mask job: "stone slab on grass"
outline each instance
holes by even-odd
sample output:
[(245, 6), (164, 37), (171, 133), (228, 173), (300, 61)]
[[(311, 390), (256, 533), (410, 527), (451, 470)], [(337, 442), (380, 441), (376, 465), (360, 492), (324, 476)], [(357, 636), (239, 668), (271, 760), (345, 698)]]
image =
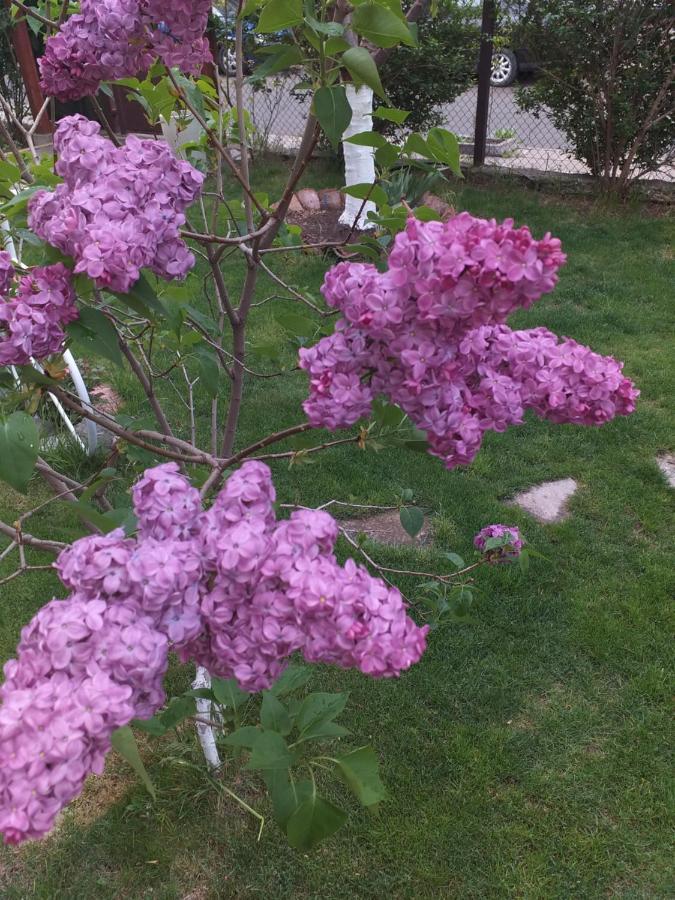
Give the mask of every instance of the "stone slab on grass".
[(670, 487), (675, 488), (675, 454), (671, 453), (666, 453), (656, 458), (656, 462)]
[(564, 520), (569, 516), (568, 501), (578, 488), (577, 482), (570, 477), (543, 483), (515, 495), (510, 502), (527, 512), (539, 521), (548, 524)]

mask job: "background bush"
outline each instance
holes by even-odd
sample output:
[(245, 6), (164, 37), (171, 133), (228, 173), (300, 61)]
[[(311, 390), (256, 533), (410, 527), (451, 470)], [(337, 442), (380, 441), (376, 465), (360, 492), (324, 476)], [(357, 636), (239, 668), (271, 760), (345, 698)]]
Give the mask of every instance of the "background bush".
[[(407, 131), (426, 130), (442, 123), (441, 106), (451, 102), (471, 85), (475, 78), (480, 36), (480, 7), (447, 1), (441, 4), (436, 17), (425, 17), (419, 24), (419, 47), (400, 46), (394, 51), (381, 68), (383, 84), (394, 106), (411, 111), (403, 130)], [(388, 123), (384, 130), (394, 131), (397, 127)]]
[(577, 0), (532, 0), (518, 35), (541, 64), (541, 75), (530, 89), (518, 93), (521, 108), (537, 112), (545, 108), (557, 127), (566, 134), (578, 157), (586, 162), (592, 174), (601, 179), (604, 189), (625, 192), (631, 181), (639, 174), (657, 169), (663, 162), (675, 155), (673, 144), (674, 110), (672, 50), (675, 20), (671, 3), (667, 0), (597, 0), (580, 4)]

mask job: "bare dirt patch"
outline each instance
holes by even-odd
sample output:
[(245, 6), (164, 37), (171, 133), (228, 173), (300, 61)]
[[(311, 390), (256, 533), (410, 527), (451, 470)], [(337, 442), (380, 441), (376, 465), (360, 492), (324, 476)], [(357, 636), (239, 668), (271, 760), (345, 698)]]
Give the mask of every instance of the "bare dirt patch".
[(356, 538), (358, 534), (365, 533), (370, 539), (379, 543), (391, 545), (404, 545), (421, 546), (428, 542), (430, 534), (430, 528), (427, 520), (415, 539), (410, 537), (401, 524), (398, 510), (391, 510), (360, 518), (340, 520), (339, 524), (348, 534), (352, 538)]

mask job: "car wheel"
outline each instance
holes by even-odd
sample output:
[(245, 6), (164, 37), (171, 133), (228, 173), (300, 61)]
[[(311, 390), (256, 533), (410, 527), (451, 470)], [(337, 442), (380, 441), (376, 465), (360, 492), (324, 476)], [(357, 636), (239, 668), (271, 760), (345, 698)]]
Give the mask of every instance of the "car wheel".
[(516, 80), (518, 73), (518, 65), (516, 55), (510, 50), (499, 50), (494, 53), (492, 59), (492, 66), (490, 80), (490, 84), (495, 87), (505, 87), (510, 85)]
[(221, 75), (233, 77), (236, 75), (236, 60), (234, 52), (221, 45), (218, 49), (218, 67)]

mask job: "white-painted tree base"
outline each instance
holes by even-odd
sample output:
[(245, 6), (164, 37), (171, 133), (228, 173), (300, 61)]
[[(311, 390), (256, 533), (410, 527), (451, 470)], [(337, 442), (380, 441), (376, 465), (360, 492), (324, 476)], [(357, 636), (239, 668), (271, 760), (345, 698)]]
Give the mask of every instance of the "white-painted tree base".
[[(345, 185), (350, 186), (358, 184), (374, 184), (376, 176), (375, 169), (375, 148), (355, 145), (344, 141), (349, 137), (372, 130), (373, 92), (370, 88), (364, 85), (356, 89), (353, 84), (346, 84), (347, 99), (352, 110), (352, 119), (343, 136), (343, 145), (345, 164)], [(345, 195), (345, 208), (339, 220), (340, 224), (364, 230), (373, 228), (374, 224), (367, 218), (369, 212), (376, 212), (376, 205), (370, 200), (364, 204), (362, 200)]]
[[(196, 725), (198, 736), (208, 768), (213, 770), (219, 768), (221, 764), (216, 744), (213, 728), (207, 723), (213, 720), (212, 704), (208, 699), (198, 698), (196, 702), (197, 717), (205, 721), (198, 721)], [(197, 667), (196, 676), (192, 684), (194, 690), (211, 687), (211, 678), (209, 672), (203, 667)]]

